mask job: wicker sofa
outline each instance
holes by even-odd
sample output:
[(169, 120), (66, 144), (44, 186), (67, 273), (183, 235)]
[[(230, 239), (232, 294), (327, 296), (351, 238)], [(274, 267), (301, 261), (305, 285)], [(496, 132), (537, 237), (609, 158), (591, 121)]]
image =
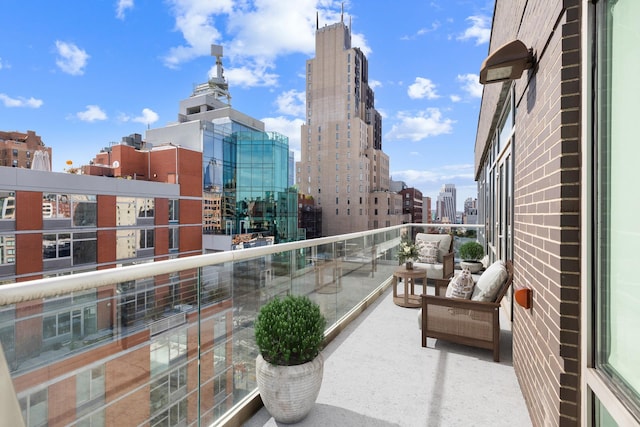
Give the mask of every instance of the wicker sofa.
[[(422, 331), (422, 346), (426, 347), (428, 337), (486, 349), (493, 350), (493, 360), (499, 363), (500, 337), (499, 310), (501, 301), (513, 281), (513, 267), (511, 261), (503, 262), (497, 261), (485, 271), (487, 282), (494, 271), (504, 267), (506, 271), (506, 280), (503, 275), (498, 276), (500, 282), (495, 286), (496, 292), (492, 300), (486, 301), (449, 298), (445, 297), (447, 286), (446, 281), (436, 281), (436, 295), (421, 295), (422, 306), (420, 316), (420, 324)], [(481, 281), (481, 277), (475, 286), (484, 285)], [(474, 299), (477, 291), (474, 289)]]
[(427, 270), (427, 279), (442, 280), (447, 279), (453, 276), (455, 264), (453, 248), (453, 236), (450, 234), (417, 233), (415, 239), (417, 244), (424, 242), (437, 242), (438, 246), (437, 262), (432, 264), (420, 261), (413, 262), (414, 266)]

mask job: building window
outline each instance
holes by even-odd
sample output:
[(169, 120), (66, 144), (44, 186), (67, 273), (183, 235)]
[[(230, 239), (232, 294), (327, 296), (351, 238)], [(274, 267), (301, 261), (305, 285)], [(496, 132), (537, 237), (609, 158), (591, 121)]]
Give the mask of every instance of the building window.
[(154, 235), (155, 237), (154, 229), (142, 229), (138, 231), (138, 249), (150, 249), (154, 247)]
[(96, 295), (95, 290), (59, 297), (49, 298), (45, 300), (42, 318), (42, 335), (45, 347), (55, 346), (66, 342), (72, 341), (77, 345), (82, 343), (82, 338), (97, 331), (97, 314)]
[(97, 204), (95, 195), (77, 195), (73, 194), (69, 196), (71, 203), (72, 221), (72, 225), (78, 227), (95, 227), (97, 224)]
[(13, 192), (0, 190), (0, 220), (15, 220), (15, 193)]
[(155, 296), (154, 279), (139, 279), (139, 280), (123, 282), (118, 284), (117, 291), (119, 297), (118, 306), (120, 318), (124, 327), (133, 326), (137, 320), (142, 319), (149, 313), (154, 306)]
[(152, 415), (151, 426), (179, 425), (186, 420), (187, 398), (187, 373), (186, 366), (181, 366), (167, 374), (153, 381), (150, 386), (150, 411)]
[(43, 234), (43, 259), (56, 259), (72, 257), (73, 265), (78, 265), (92, 263), (96, 263), (97, 245), (97, 236), (95, 232), (81, 232), (79, 233), (59, 233)]
[(13, 152), (13, 157), (18, 157), (18, 149), (14, 149), (12, 150)]
[(339, 210), (340, 209), (336, 208), (336, 213), (335, 213), (337, 217), (339, 214)]
[(67, 258), (71, 256), (71, 233), (59, 233), (55, 234), (43, 234), (43, 259)]
[[(79, 427), (88, 427), (101, 426), (105, 425), (104, 399), (105, 395), (105, 370), (104, 365), (101, 365), (81, 372), (76, 375), (76, 408), (78, 421), (76, 425)], [(84, 416), (86, 414), (90, 415)]]
[(179, 200), (177, 199), (171, 199), (167, 202), (169, 202), (169, 209), (168, 214), (169, 218), (168, 219), (170, 223), (178, 222), (179, 220)]
[(169, 237), (169, 246), (168, 246), (170, 251), (178, 251), (179, 249), (179, 228), (177, 227), (171, 227), (170, 226), (168, 235)]
[(154, 218), (154, 198), (136, 198), (136, 202), (138, 213), (138, 218)]
[[(596, 198), (594, 205), (594, 226), (596, 233), (593, 243), (593, 251), (595, 287), (592, 294), (594, 311), (590, 328), (595, 331), (594, 355), (595, 367), (616, 398), (624, 401), (624, 405), (640, 413), (640, 373), (637, 362), (640, 346), (634, 326), (640, 324), (640, 314), (637, 303), (640, 299), (640, 289), (637, 285), (637, 268), (634, 261), (637, 238), (640, 233), (640, 226), (635, 219), (635, 214), (640, 208), (640, 198), (630, 197), (629, 185), (635, 181), (636, 160), (640, 152), (640, 147), (629, 135), (635, 134), (634, 98), (640, 94), (635, 75), (629, 67), (637, 68), (640, 51), (640, 37), (635, 29), (640, 15), (640, 3), (633, 0), (599, 1), (596, 6), (597, 56), (595, 83), (597, 90), (593, 124), (597, 123), (594, 159), (595, 169), (594, 181)], [(610, 400), (600, 396), (605, 407)]]
[(0, 235), (0, 265), (15, 264), (15, 235)]
[(48, 391), (46, 388), (39, 391), (31, 393), (19, 399), (19, 401), (24, 421), (26, 426), (33, 427), (45, 426), (48, 425)]

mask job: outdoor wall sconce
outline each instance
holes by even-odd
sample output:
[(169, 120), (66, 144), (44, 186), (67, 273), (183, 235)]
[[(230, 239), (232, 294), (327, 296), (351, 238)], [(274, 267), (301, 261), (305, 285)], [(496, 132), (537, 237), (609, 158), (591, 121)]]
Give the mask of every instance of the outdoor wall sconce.
[(526, 309), (531, 308), (532, 304), (532, 290), (529, 288), (520, 288), (522, 289), (515, 290), (514, 294), (516, 302), (521, 306)]
[(500, 47), (486, 58), (483, 62), (481, 67), (479, 80), (482, 85), (510, 80), (519, 79), (525, 69), (531, 69), (534, 65), (535, 61), (532, 49), (526, 47), (522, 41), (518, 40), (514, 40)]

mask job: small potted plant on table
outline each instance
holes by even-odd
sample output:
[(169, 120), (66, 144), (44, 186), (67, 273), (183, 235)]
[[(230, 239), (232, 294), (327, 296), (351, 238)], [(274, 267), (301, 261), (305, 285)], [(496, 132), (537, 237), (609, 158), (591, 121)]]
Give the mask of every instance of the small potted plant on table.
[(419, 258), (419, 248), (406, 234), (402, 236), (397, 255), (400, 263), (401, 264), (405, 263), (406, 270), (411, 270), (413, 267), (413, 262)]
[(484, 250), (481, 244), (475, 241), (470, 241), (461, 245), (458, 252), (459, 256), (462, 260), (460, 263), (460, 268), (468, 268), (471, 273), (477, 273), (482, 269), (483, 265), (480, 261), (484, 255)]
[(311, 410), (318, 395), (322, 381), (324, 360), (320, 351), (323, 345), (326, 320), (322, 314), (318, 305), (305, 296), (288, 296), (283, 299), (274, 299), (261, 308), (255, 323), (255, 337), (259, 352), (256, 361), (256, 374), (259, 392), (265, 407), (277, 422), (294, 423), (303, 419)]

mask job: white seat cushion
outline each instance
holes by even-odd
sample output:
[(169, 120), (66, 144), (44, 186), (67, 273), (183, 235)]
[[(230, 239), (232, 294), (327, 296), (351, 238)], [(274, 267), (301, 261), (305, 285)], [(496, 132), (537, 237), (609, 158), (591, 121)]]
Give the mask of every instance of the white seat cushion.
[(430, 264), (419, 262), (415, 262), (412, 264), (416, 267), (421, 268), (427, 270), (427, 279), (443, 279), (443, 264)]
[(508, 278), (508, 273), (503, 261), (496, 261), (485, 270), (478, 280), (474, 288), (471, 299), (475, 301), (494, 302), (497, 294), (497, 293), (502, 285)]

